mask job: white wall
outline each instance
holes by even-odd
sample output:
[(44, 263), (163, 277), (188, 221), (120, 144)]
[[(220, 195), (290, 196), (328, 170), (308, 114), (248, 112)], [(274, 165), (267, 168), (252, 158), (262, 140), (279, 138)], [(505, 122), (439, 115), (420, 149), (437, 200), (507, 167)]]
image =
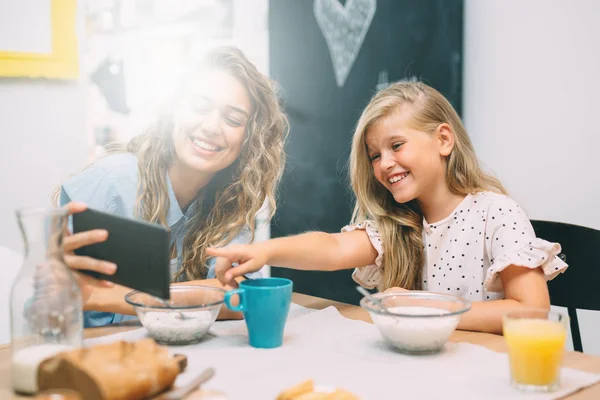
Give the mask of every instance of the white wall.
[[(21, 207), (40, 206), (50, 206), (50, 193), (62, 180), (85, 165), (90, 151), (85, 134), (85, 92), (81, 81), (14, 79), (0, 78), (0, 250), (4, 246), (20, 253), (23, 249), (23, 241), (19, 231), (14, 210)], [(20, 267), (18, 262), (8, 262), (3, 249), (3, 257), (0, 266), (0, 344), (8, 341), (8, 302), (10, 287), (16, 274), (14, 269)], [(83, 33), (83, 15), (79, 6), (78, 21), (78, 32)], [(80, 39), (80, 54), (83, 47)]]
[(68, 175), (74, 173), (84, 165), (88, 151), (84, 128), (84, 88), (77, 82), (64, 83), (35, 80), (0, 80), (0, 131), (2, 142), (0, 149), (0, 187), (3, 193), (0, 197), (0, 244), (16, 250), (22, 250), (22, 243), (15, 216), (15, 209), (22, 207), (37, 206), (48, 206), (50, 202), (50, 194), (55, 186)]
[[(577, 224), (600, 229), (600, 179), (596, 173), (600, 140), (600, 126), (596, 120), (600, 107), (600, 26), (596, 23), (600, 10), (600, 2), (592, 0), (465, 0), (464, 83), (464, 118), (480, 159), (499, 176), (514, 199), (524, 207), (530, 218), (552, 220)], [(600, 343), (595, 334), (600, 328), (600, 317), (597, 313), (579, 312), (585, 352), (600, 354)]]
[[(82, 81), (67, 81), (36, 79), (12, 79), (0, 78), (0, 244), (18, 251), (23, 251), (22, 242), (15, 215), (15, 208), (50, 205), (50, 193), (64, 179), (84, 166), (90, 151), (85, 134), (85, 93)], [(80, 0), (77, 18), (77, 25), (80, 56), (83, 50), (83, 12)]]

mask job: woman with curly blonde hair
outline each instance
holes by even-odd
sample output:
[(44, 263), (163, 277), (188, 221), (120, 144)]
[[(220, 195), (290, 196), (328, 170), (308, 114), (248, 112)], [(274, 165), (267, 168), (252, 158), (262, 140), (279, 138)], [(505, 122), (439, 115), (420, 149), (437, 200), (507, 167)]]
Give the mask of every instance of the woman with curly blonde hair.
[[(55, 194), (62, 206), (68, 203), (73, 213), (86, 207), (74, 202), (81, 202), (92, 208), (163, 225), (171, 230), (172, 253), (171, 270), (174, 281), (203, 280), (204, 284), (218, 285), (214, 271), (214, 261), (205, 252), (207, 246), (218, 247), (231, 243), (248, 243), (254, 239), (256, 214), (266, 202), (272, 215), (275, 210), (275, 191), (282, 174), (285, 158), (284, 141), (288, 131), (287, 120), (279, 105), (273, 85), (236, 47), (219, 47), (209, 52), (185, 82), (175, 102), (149, 131), (134, 138), (123, 148), (115, 150), (66, 181)], [(96, 326), (121, 321), (124, 314), (134, 314), (122, 299), (127, 289), (120, 287), (103, 288), (95, 282), (78, 274), (83, 293), (86, 311), (85, 326)], [(70, 236), (65, 239), (66, 261), (71, 268), (113, 273), (118, 266), (104, 262), (74, 255), (71, 251), (85, 245), (105, 240), (107, 232), (91, 231)]]

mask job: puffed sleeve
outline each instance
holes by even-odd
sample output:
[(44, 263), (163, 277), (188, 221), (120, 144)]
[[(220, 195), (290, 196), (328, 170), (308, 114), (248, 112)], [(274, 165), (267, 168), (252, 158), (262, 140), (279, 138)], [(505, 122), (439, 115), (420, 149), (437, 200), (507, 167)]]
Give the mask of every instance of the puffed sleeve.
[(354, 271), (352, 277), (358, 284), (368, 289), (372, 289), (378, 286), (381, 282), (383, 274), (382, 266), (383, 248), (379, 232), (375, 222), (370, 220), (365, 220), (364, 222), (352, 225), (348, 225), (342, 228), (342, 232), (348, 232), (356, 230), (365, 230), (373, 247), (374, 247), (378, 254), (374, 264), (357, 268)]
[(547, 281), (553, 279), (560, 273), (564, 272), (568, 266), (559, 256), (561, 249), (560, 244), (549, 242), (540, 238), (536, 238), (532, 225), (525, 213), (513, 200), (506, 196), (499, 196), (490, 207), (488, 215), (488, 223), (486, 227), (486, 251), (490, 258), (491, 265), (487, 272), (484, 284), (485, 289), (492, 292), (498, 292), (503, 291), (502, 283), (498, 273), (512, 265), (528, 268), (541, 268)]

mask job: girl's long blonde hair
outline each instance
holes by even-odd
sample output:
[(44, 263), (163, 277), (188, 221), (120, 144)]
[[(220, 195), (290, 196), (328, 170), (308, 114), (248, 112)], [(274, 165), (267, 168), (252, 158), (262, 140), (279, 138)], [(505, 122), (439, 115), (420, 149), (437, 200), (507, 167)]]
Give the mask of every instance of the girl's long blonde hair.
[[(289, 130), (289, 125), (276, 96), (274, 83), (258, 71), (240, 50), (234, 47), (222, 46), (211, 50), (202, 60), (201, 67), (223, 70), (239, 80), (247, 90), (251, 103), (251, 114), (248, 118), (243, 145), (238, 159), (229, 167), (217, 173), (207, 186), (198, 193), (195, 212), (188, 222), (189, 228), (184, 239), (181, 268), (174, 277), (174, 281), (184, 275), (188, 280), (206, 278), (208, 257), (204, 250), (209, 246), (222, 246), (230, 241), (245, 228), (249, 229), (253, 241), (255, 230), (255, 215), (267, 201), (271, 218), (276, 210), (275, 192), (282, 175), (285, 162), (284, 143)], [(137, 155), (139, 179), (136, 214), (144, 220), (167, 226), (167, 214), (170, 207), (166, 177), (175, 154), (172, 140), (173, 116), (169, 113), (160, 117), (155, 125), (145, 133), (135, 137), (124, 147), (115, 146), (109, 154), (126, 151)]]
[(402, 81), (393, 84), (377, 93), (371, 100), (360, 117), (353, 138), (350, 159), (350, 177), (351, 185), (356, 197), (356, 202), (352, 218), (353, 225), (369, 219), (375, 222), (381, 237), (384, 255), (382, 260), (383, 278), (377, 289), (382, 290), (395, 286), (410, 289), (421, 289), (421, 278), (424, 261), (424, 254), (422, 233), (423, 227), (423, 215), (415, 200), (402, 204), (397, 203), (390, 192), (375, 179), (372, 165), (368, 155), (365, 140), (368, 130), (378, 121), (394, 112), (402, 111), (409, 112), (411, 128), (432, 134), (443, 123), (448, 124), (454, 134), (455, 145), (450, 155), (445, 158), (446, 183), (452, 193), (464, 195), (480, 191), (488, 190), (506, 194), (506, 192), (499, 180), (483, 171), (478, 161), (471, 142), (459, 116), (447, 99), (436, 90), (421, 82), (407, 82)]

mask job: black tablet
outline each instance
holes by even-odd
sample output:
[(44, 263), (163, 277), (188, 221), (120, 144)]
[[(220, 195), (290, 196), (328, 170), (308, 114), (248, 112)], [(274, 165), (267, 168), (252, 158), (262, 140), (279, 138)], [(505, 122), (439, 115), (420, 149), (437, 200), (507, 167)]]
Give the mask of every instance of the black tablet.
[(73, 232), (77, 233), (95, 229), (103, 229), (108, 231), (108, 239), (104, 242), (91, 245), (75, 250), (75, 254), (113, 262), (118, 266), (115, 275), (107, 275), (93, 271), (81, 271), (99, 279), (107, 280), (134, 289), (139, 290), (164, 299), (169, 299), (170, 273), (169, 269), (170, 255), (169, 241), (170, 233), (168, 229), (160, 225), (121, 217), (92, 209), (88, 209), (82, 212), (73, 214)]

